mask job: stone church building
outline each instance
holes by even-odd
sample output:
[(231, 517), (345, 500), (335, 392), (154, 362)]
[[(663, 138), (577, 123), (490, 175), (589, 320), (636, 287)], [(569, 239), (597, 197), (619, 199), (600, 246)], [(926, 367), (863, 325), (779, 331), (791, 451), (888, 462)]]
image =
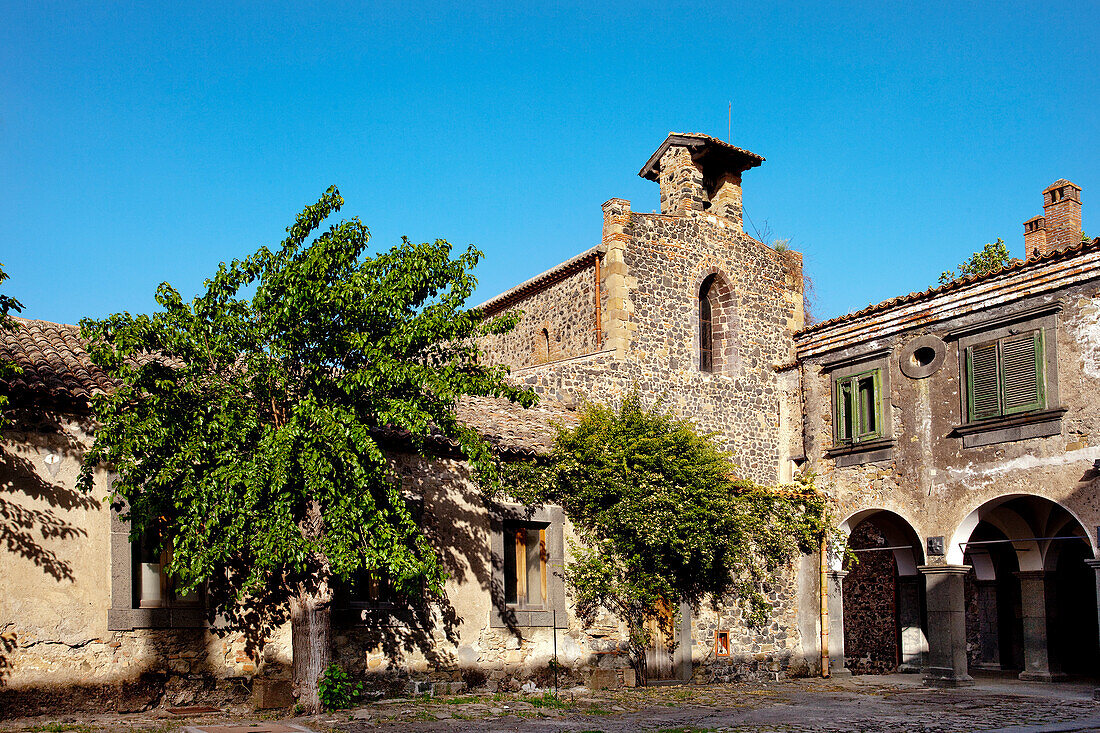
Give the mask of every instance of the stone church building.
[[(705, 134), (669, 134), (639, 172), (660, 186), (661, 213), (638, 213), (622, 198), (604, 202), (601, 244), (477, 306), (489, 317), (519, 309), (519, 327), (482, 344), (487, 360), (510, 365), (513, 379), (540, 394), (540, 405), (530, 410), (491, 400), (464, 400), (459, 416), (492, 441), (506, 457), (529, 457), (548, 450), (557, 424), (571, 425), (584, 401), (612, 402), (635, 385), (718, 438), (747, 478), (774, 485), (811, 471), (828, 496), (851, 551), (799, 557), (767, 589), (775, 610), (766, 627), (747, 626), (735, 601), (679, 611), (674, 635), (656, 634), (648, 665), (657, 679), (714, 681), (820, 673), (827, 655), (832, 674), (913, 671), (940, 685), (970, 684), (973, 669), (1011, 670), (1030, 680), (1097, 673), (1097, 533), (1100, 527), (1100, 407), (1100, 240), (1082, 240), (1080, 188), (1063, 179), (1044, 190), (1044, 215), (1025, 222), (1025, 257), (993, 273), (958, 280), (810, 326), (805, 323), (801, 255), (776, 250), (744, 233), (741, 178), (765, 159)], [(0, 334), (0, 357), (20, 364), (23, 374), (0, 385), (13, 407), (0, 452), (0, 695), (62, 687), (95, 689), (153, 675), (163, 684), (234, 684), (285, 677), (289, 664), (289, 628), (277, 629), (260, 649), (208, 622), (201, 598), (174, 594), (161, 557), (129, 539), (128, 529), (103, 502), (111, 476), (100, 474), (94, 497), (75, 491), (75, 475), (93, 427), (87, 399), (112, 385), (89, 361), (75, 326), (18, 319), (18, 330)], [(622, 630), (611, 617), (585, 628), (573, 615), (560, 570), (569, 560), (570, 519), (555, 507), (486, 506), (458, 455), (428, 462), (396, 439), (388, 447), (405, 489), (420, 499), (423, 523), (449, 570), (446, 608), (424, 617), (390, 596), (380, 582), (342, 599), (335, 618), (336, 657), (350, 670), (397, 686), (510, 687), (529, 679), (545, 685), (555, 650), (565, 676), (595, 685), (632, 684)]]

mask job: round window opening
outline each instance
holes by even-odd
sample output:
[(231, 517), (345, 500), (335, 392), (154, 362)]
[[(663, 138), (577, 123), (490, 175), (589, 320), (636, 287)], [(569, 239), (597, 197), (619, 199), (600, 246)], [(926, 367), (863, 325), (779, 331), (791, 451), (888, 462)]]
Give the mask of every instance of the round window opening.
[(906, 376), (912, 379), (920, 379), (933, 375), (942, 365), (946, 355), (946, 345), (940, 338), (929, 334), (913, 340), (902, 349), (899, 359), (901, 370)]
[(936, 355), (936, 350), (929, 346), (923, 346), (916, 349), (913, 353), (911, 357), (914, 366), (921, 367), (926, 367), (930, 365), (935, 361)]

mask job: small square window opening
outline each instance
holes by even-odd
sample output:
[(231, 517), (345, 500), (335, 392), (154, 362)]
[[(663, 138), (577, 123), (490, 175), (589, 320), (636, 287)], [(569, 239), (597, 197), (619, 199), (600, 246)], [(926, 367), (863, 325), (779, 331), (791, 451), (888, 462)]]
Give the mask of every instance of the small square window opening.
[(729, 644), (729, 631), (716, 631), (715, 652), (717, 657), (730, 657)]

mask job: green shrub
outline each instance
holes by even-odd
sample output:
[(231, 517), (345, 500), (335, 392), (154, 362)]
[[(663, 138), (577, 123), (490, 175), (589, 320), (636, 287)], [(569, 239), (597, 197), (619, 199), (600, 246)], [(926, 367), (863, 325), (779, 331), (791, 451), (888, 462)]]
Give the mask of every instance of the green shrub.
[(362, 694), (363, 684), (358, 681), (353, 681), (349, 674), (336, 663), (332, 663), (324, 672), (319, 682), (319, 698), (325, 710), (333, 710), (350, 708)]

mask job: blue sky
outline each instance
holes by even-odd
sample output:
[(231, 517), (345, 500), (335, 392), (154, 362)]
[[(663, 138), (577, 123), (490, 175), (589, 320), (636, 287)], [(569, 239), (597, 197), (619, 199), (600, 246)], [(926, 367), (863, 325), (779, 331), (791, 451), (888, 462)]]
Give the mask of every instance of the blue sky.
[(658, 208), (657, 187), (635, 174), (670, 130), (727, 135), (727, 104), (733, 103), (731, 142), (768, 158), (744, 177), (745, 212), (801, 251), (816, 285), (818, 317), (829, 317), (932, 284), (940, 273), (999, 235), (1022, 256), (1022, 221), (1041, 212), (1040, 190), (1061, 176), (1083, 186), (1085, 231), (1100, 233), (1100, 3), (756, 3), (496, 4), (327, 3), (310, 7), (275, 3), (189, 3), (176, 9), (149, 3), (0, 2), (0, 260), (11, 277), (5, 291), (25, 302), (25, 316), (68, 322), (123, 310), (148, 311), (156, 285), (164, 279), (191, 295), (220, 262), (277, 242), (298, 211), (336, 183), (347, 201), (342, 215), (361, 217), (381, 249), (406, 236), (419, 241), (441, 238), (485, 251), (476, 303), (599, 242), (602, 201), (618, 195), (643, 212)]

